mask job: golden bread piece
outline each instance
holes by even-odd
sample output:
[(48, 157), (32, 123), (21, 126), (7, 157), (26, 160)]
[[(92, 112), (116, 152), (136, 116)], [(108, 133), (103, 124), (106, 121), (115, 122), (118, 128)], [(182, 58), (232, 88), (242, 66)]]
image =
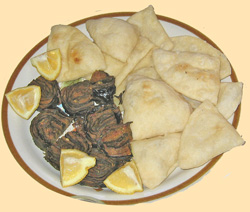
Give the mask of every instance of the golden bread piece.
[(181, 137), (181, 140), (178, 163), (180, 168), (185, 169), (189, 169), (201, 166), (215, 157), (223, 153), (228, 151), (236, 146), (243, 145), (245, 142), (233, 126), (229, 123), (212, 103), (208, 100), (206, 100), (192, 113), (184, 130)]
[(211, 56), (204, 54), (199, 53), (183, 52), (176, 52), (168, 51), (160, 49), (156, 49), (153, 53), (153, 57), (155, 68), (163, 80), (177, 91), (186, 96), (192, 99), (199, 101), (203, 101), (207, 99), (216, 105), (220, 86), (220, 77), (219, 73), (220, 65), (220, 60), (216, 57)]
[(124, 118), (124, 122), (132, 122), (131, 127), (132, 132), (134, 140), (139, 140), (156, 136), (164, 135), (170, 133), (179, 132), (183, 130), (192, 111), (191, 106), (186, 102), (182, 96), (175, 91), (163, 81), (159, 80), (155, 80), (150, 78), (138, 75), (132, 75), (129, 79), (127, 83), (126, 90), (123, 97)]
[(180, 140), (181, 133), (172, 133), (174, 134), (169, 134), (165, 136), (161, 136), (142, 140), (134, 141), (131, 143), (133, 156), (137, 166), (144, 186), (148, 188), (152, 189), (160, 185), (170, 174), (177, 166), (178, 155)]

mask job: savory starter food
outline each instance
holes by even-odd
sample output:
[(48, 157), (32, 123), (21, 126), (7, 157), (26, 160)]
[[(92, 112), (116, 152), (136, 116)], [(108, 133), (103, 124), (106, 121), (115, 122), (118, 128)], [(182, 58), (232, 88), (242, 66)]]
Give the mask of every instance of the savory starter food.
[[(48, 80), (41, 76), (31, 82), (28, 86), (39, 86), (41, 91), (40, 107), (36, 108), (38, 113), (31, 121), (30, 132), (35, 144), (44, 152), (45, 158), (55, 169), (61, 171), (62, 186), (70, 185), (74, 182), (81, 185), (99, 188), (107, 187), (120, 194), (132, 194), (136, 192), (142, 192), (145, 187), (153, 189), (160, 185), (177, 167), (183, 170), (198, 167), (205, 164), (215, 157), (237, 146), (245, 144), (244, 140), (228, 120), (234, 113), (241, 102), (243, 83), (222, 81), (231, 75), (231, 65), (223, 53), (202, 39), (194, 36), (182, 36), (170, 37), (155, 14), (154, 9), (151, 5), (146, 8), (134, 14), (126, 20), (112, 17), (88, 20), (85, 25), (90, 38), (75, 27), (63, 25), (52, 26), (47, 45), (47, 51), (59, 50), (61, 56), (60, 73), (56, 79)], [(70, 174), (65, 174), (67, 168), (71, 167), (74, 160), (85, 169), (75, 180), (69, 179)], [(81, 155), (90, 164), (85, 164), (80, 158), (73, 159), (73, 155)]]
[(36, 79), (32, 80), (29, 84), (30, 85), (35, 85), (40, 87), (42, 92), (41, 93), (41, 97), (38, 109), (39, 111), (47, 108), (51, 108), (55, 107), (60, 104), (60, 89), (58, 84), (56, 80), (50, 81), (41, 76), (40, 76)]
[[(60, 170), (60, 157), (62, 149), (76, 149), (86, 153), (91, 156), (96, 158), (96, 165), (90, 169), (88, 174), (83, 180), (78, 183), (98, 188), (104, 186), (103, 182), (112, 172), (131, 160), (132, 155), (130, 143), (132, 140), (132, 133), (130, 127), (130, 123), (123, 123), (121, 113), (118, 107), (114, 104), (113, 100), (115, 91), (114, 78), (102, 71), (95, 71), (90, 80), (85, 80), (63, 88), (60, 93), (62, 108), (57, 107), (59, 102), (57, 102), (49, 108), (41, 110), (39, 114), (35, 116), (31, 123), (30, 130), (32, 137), (36, 145), (45, 152), (45, 158), (55, 169)], [(43, 93), (50, 96), (51, 94)]]

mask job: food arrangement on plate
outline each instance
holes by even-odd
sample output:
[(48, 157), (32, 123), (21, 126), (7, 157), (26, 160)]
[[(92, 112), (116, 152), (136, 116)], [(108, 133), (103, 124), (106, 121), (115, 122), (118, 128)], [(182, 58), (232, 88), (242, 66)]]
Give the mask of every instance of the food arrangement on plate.
[(170, 37), (159, 21), (152, 5), (134, 14), (126, 20), (110, 17), (86, 20), (86, 28), (92, 40), (75, 27), (67, 25), (52, 26), (47, 45), (47, 52), (32, 58), (31, 62), (41, 76), (33, 80), (25, 87), (14, 90), (6, 94), (9, 103), (17, 114), (28, 120), (36, 110), (37, 114), (31, 121), (30, 132), (34, 142), (44, 153), (45, 160), (53, 167), (60, 172), (62, 188), (78, 184), (98, 189), (106, 187), (119, 194), (133, 194), (137, 192), (143, 192), (144, 187), (151, 189), (158, 187), (178, 167), (184, 170), (200, 167), (215, 157), (245, 143), (243, 139), (228, 120), (234, 113), (241, 102), (243, 83), (239, 82), (224, 82), (223, 80), (231, 75), (231, 65), (223, 53), (205, 41), (200, 38), (186, 35)]

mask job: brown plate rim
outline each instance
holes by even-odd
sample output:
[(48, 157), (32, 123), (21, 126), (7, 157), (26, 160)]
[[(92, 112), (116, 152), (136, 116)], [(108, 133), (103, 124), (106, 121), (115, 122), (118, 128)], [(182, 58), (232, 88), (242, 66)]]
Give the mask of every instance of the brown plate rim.
[[(50, 184), (35, 173), (25, 162), (18, 153), (12, 140), (8, 126), (8, 103), (5, 94), (9, 92), (12, 88), (15, 81), (18, 75), (26, 63), (36, 51), (40, 49), (48, 40), (48, 36), (47, 36), (31, 49), (23, 58), (17, 66), (10, 78), (6, 87), (3, 99), (2, 106), (2, 127), (7, 144), (12, 154), (18, 163), (30, 176), (41, 184), (49, 189), (65, 196), (74, 197), (74, 195), (70, 193), (60, 189)], [(221, 154), (214, 158), (201, 170), (192, 177), (177, 186), (157, 194), (150, 196), (141, 198), (125, 200), (99, 200), (105, 204), (114, 205), (126, 205), (139, 203), (151, 201), (168, 196), (181, 190), (187, 187), (199, 179), (207, 173), (217, 162), (221, 158), (223, 154)], [(172, 18), (161, 15), (157, 15), (158, 19), (178, 26), (183, 28), (191, 32), (202, 39), (206, 41), (214, 47), (222, 52), (220, 48), (210, 39), (205, 35), (198, 30), (182, 22)], [(97, 19), (105, 17), (125, 17), (133, 15), (136, 12), (114, 12), (112, 13), (106, 13), (98, 15), (88, 17), (69, 24), (71, 26), (77, 26), (83, 24), (88, 20), (93, 19)], [(241, 103), (235, 113), (232, 125), (237, 128), (239, 122), (241, 107)], [(238, 82), (236, 74), (231, 64), (232, 71), (231, 78), (233, 82)]]

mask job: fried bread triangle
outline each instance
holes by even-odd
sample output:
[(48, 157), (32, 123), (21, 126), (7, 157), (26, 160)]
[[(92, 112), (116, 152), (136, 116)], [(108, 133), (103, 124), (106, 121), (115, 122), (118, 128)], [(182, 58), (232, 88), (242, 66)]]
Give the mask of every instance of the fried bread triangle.
[(205, 54), (189, 52), (178, 52), (166, 51), (162, 49), (155, 49), (153, 53), (153, 59), (155, 67), (158, 73), (164, 81), (180, 93), (192, 99), (203, 102), (204, 100), (208, 99), (214, 104), (218, 103), (217, 102), (218, 93), (220, 88), (220, 77), (219, 73), (220, 65), (220, 61), (218, 58), (210, 56)]
[(182, 134), (179, 155), (179, 167), (183, 169), (188, 169), (198, 167), (204, 164), (216, 156), (221, 154), (237, 146), (242, 145), (245, 143), (242, 138), (236, 130), (218, 111), (218, 110), (210, 101), (206, 100), (192, 113)]
[(141, 177), (144, 186), (148, 188), (152, 189), (156, 187), (164, 181), (177, 166), (178, 154), (181, 133), (171, 133), (164, 136), (160, 136), (148, 139), (139, 140), (131, 142), (132, 149), (133, 155)]

